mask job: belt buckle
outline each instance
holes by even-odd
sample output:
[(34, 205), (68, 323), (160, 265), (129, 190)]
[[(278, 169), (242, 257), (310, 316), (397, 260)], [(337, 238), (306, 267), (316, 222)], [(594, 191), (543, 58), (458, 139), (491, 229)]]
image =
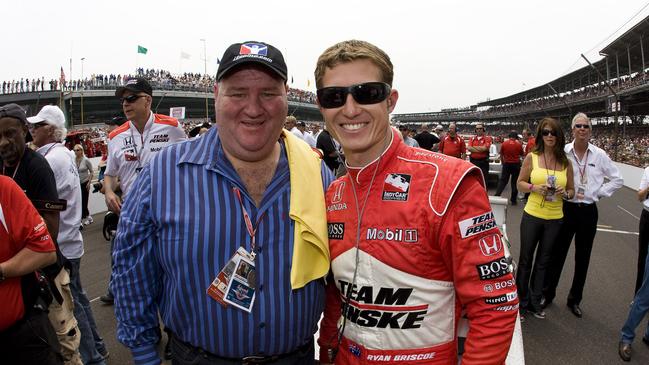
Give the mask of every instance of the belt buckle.
[(250, 364), (260, 364), (266, 362), (267, 357), (263, 356), (254, 355), (250, 356), (246, 356), (241, 359), (243, 365)]

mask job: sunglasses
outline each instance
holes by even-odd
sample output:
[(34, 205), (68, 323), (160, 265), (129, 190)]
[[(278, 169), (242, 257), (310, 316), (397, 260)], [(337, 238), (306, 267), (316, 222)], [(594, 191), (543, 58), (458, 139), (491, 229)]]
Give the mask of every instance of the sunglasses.
[(74, 151), (82, 151), (82, 149), (74, 149)]
[(583, 129), (588, 129), (591, 127), (587, 124), (576, 124), (575, 123), (574, 128)]
[(550, 136), (550, 135), (555, 137), (557, 136), (557, 132), (553, 130), (544, 129), (543, 131), (542, 129), (542, 136)]
[(135, 102), (138, 98), (142, 97), (145, 95), (141, 95), (131, 94), (131, 95), (119, 99), (120, 103), (121, 104), (125, 103), (123, 102), (131, 103)]
[(344, 106), (346, 102), (348, 94), (351, 94), (356, 102), (363, 105), (375, 104), (384, 101), (388, 96), (391, 89), (388, 84), (381, 82), (368, 82), (366, 83), (358, 84), (347, 87), (330, 87), (322, 88), (317, 90), (317, 95), (320, 106), (327, 109), (332, 108), (336, 108)]

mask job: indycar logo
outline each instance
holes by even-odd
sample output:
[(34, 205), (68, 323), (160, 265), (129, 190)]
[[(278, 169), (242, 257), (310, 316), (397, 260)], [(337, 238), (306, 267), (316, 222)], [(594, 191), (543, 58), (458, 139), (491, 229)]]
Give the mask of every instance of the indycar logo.
[(486, 256), (492, 256), (501, 252), (502, 248), (502, 243), (501, 238), (499, 234), (492, 234), (494, 235), (487, 236), (479, 239), (478, 244), (483, 255)]
[(382, 200), (387, 201), (407, 201), (408, 199), (410, 181), (412, 176), (404, 174), (392, 173), (386, 176), (384, 183)]
[(489, 211), (489, 212), (473, 217), (463, 220), (458, 223), (462, 239), (465, 238), (476, 235), (482, 232), (485, 232), (497, 227), (497, 224), (493, 212)]

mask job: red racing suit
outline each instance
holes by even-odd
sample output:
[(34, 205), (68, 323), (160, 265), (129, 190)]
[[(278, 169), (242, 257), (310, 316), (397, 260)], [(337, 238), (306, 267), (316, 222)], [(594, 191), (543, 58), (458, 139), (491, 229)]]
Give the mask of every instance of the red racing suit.
[[(518, 309), (517, 291), (501, 237), (477, 168), (468, 162), (422, 149), (408, 147), (395, 135), (389, 147), (378, 160), (359, 170), (350, 169), (348, 174), (332, 183), (326, 195), (332, 275), (328, 278), (326, 306), (319, 337), (321, 362), (331, 361), (331, 349), (338, 349), (335, 364), (457, 364), (457, 326), (463, 308), (469, 321), (469, 328), (462, 362), (466, 364), (501, 364), (505, 362), (511, 341)], [(338, 345), (338, 327), (343, 323), (342, 304), (347, 299), (350, 305), (342, 339)]]

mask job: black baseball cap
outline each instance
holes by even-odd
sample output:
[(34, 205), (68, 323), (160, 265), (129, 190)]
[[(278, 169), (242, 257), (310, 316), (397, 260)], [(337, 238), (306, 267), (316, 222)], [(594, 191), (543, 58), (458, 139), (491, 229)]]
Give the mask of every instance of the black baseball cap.
[(121, 86), (116, 89), (115, 96), (122, 98), (124, 91), (128, 90), (136, 93), (143, 92), (151, 96), (152, 96), (152, 88), (148, 81), (143, 78), (138, 77), (136, 78), (132, 78), (128, 80), (124, 86)]
[(18, 105), (14, 103), (10, 103), (0, 107), (0, 118), (11, 117), (17, 119), (26, 124), (27, 124), (27, 119), (25, 110)]
[(240, 65), (253, 62), (265, 66), (280, 76), (283, 80), (287, 81), (287, 67), (282, 54), (278, 49), (271, 45), (263, 42), (253, 41), (248, 41), (241, 43), (236, 43), (229, 46), (224, 53), (218, 68), (216, 78), (218, 82), (224, 77), (227, 72)]

